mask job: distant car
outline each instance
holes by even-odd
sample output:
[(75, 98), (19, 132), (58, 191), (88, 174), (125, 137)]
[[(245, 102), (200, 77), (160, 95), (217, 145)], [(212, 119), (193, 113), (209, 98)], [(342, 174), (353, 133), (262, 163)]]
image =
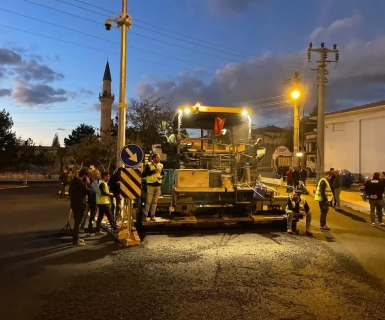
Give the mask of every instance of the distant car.
[(341, 169), (340, 172), (341, 176), (342, 184), (343, 187), (350, 188), (350, 186), (354, 183), (355, 179), (353, 174), (347, 170), (345, 169)]

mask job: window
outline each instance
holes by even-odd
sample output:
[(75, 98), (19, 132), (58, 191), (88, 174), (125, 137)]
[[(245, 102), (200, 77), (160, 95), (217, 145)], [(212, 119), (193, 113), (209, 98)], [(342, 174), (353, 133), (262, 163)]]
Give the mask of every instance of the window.
[(333, 129), (334, 133), (336, 131), (345, 131), (345, 123), (336, 123), (334, 124), (333, 125)]

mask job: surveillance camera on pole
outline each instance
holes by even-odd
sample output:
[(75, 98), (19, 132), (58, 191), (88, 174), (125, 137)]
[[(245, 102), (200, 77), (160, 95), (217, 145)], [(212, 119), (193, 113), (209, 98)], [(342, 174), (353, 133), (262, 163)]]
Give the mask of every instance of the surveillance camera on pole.
[(118, 28), (119, 28), (123, 25), (124, 25), (129, 29), (133, 28), (132, 27), (132, 18), (129, 14), (125, 13), (121, 13), (115, 18), (107, 18), (105, 21), (105, 29), (108, 31), (110, 31), (113, 23), (114, 21), (116, 23)]

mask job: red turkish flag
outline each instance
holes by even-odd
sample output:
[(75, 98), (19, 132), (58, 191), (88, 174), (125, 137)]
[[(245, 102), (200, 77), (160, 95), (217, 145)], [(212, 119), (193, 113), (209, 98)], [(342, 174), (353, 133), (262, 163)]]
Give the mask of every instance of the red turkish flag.
[(214, 129), (214, 134), (217, 136), (221, 135), (221, 132), (223, 128), (225, 123), (225, 119), (221, 117), (217, 117), (215, 118)]

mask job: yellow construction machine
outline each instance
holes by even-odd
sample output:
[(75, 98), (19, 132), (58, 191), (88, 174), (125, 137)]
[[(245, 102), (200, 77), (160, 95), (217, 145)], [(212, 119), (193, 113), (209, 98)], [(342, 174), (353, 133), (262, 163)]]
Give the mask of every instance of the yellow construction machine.
[[(144, 182), (143, 189), (136, 222), (146, 227), (158, 225), (193, 225), (203, 223), (231, 224), (236, 223), (257, 224), (286, 221), (285, 208), (288, 196), (280, 196), (272, 189), (258, 182), (257, 164), (264, 156), (266, 149), (260, 146), (260, 141), (253, 142), (251, 138), (251, 118), (252, 110), (243, 108), (215, 106), (180, 106), (172, 121), (177, 133), (176, 146), (165, 139), (161, 144), (153, 145), (153, 152), (161, 155), (161, 161), (164, 165), (165, 175), (161, 188), (162, 195), (157, 204), (156, 221), (142, 222), (141, 210), (145, 204), (146, 195)], [(200, 130), (200, 138), (192, 138), (186, 139), (181, 137), (181, 129)]]

